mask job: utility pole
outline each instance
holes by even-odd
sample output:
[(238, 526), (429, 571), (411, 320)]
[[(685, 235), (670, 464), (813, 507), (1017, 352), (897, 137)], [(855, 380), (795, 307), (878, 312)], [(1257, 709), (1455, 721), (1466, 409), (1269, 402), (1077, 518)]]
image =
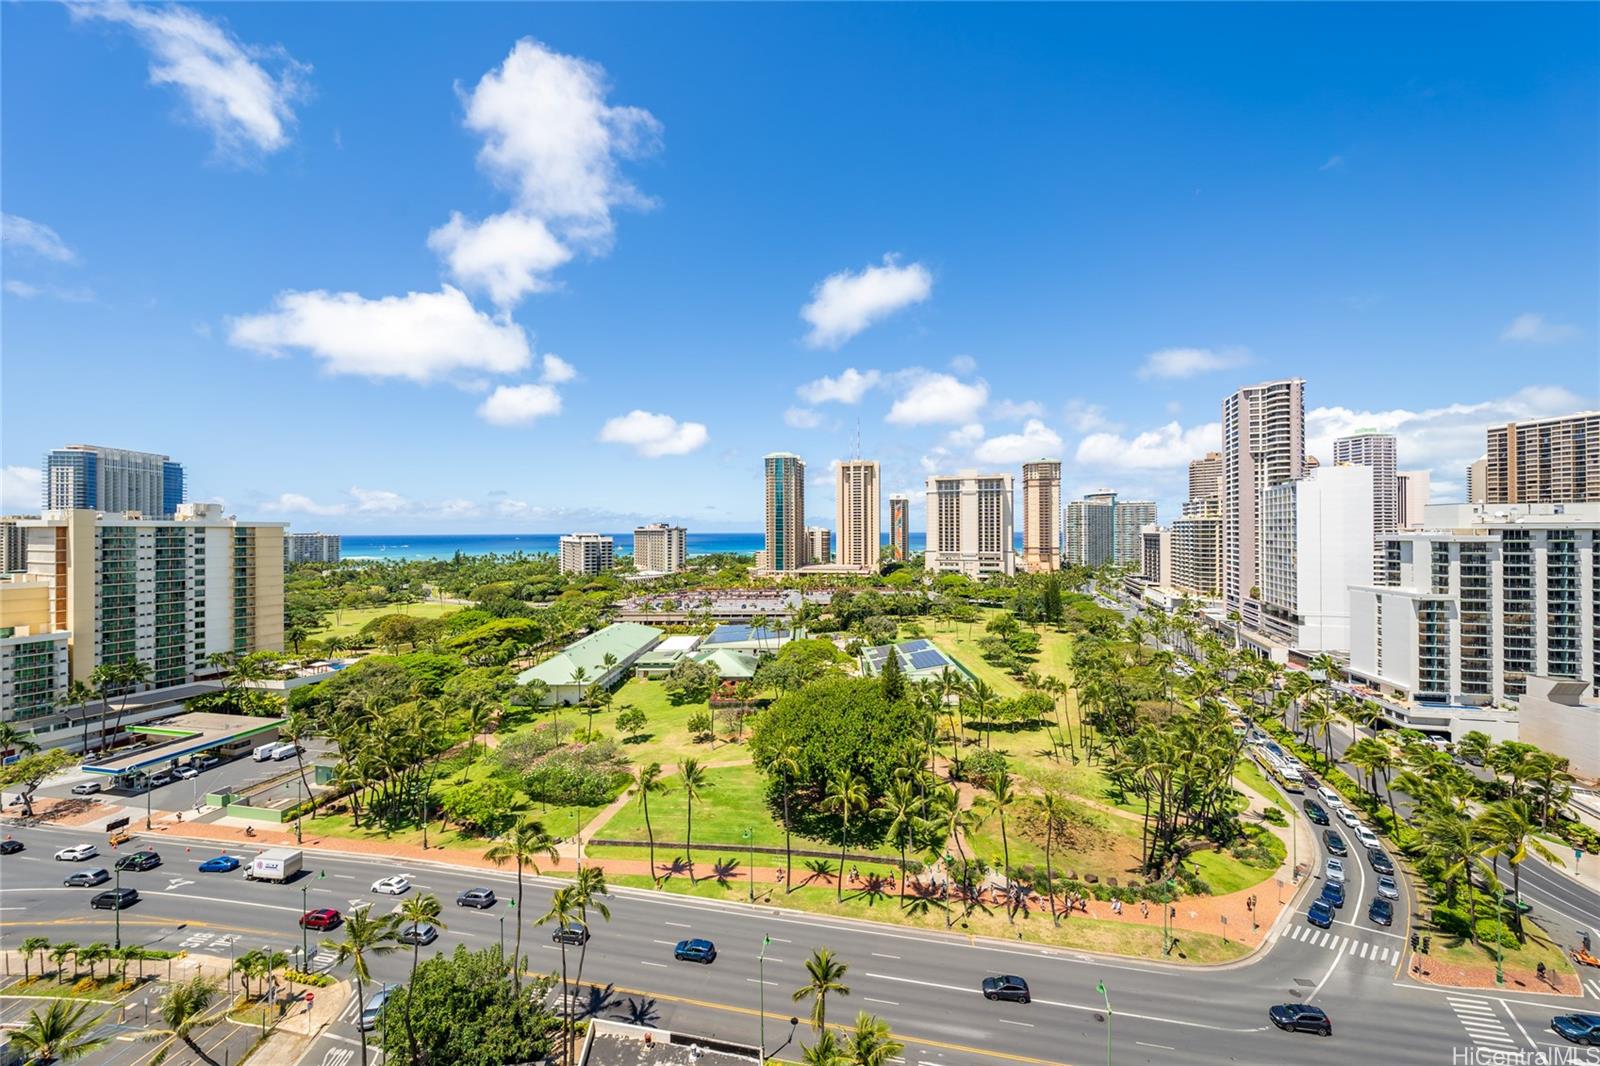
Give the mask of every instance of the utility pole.
[(116, 906), (113, 907), (114, 913), (114, 926), (115, 930), (114, 941), (114, 946), (117, 950), (121, 950), (120, 929), (120, 912), (121, 908), (120, 879), (121, 870), (119, 864), (115, 870)]
[(1104, 999), (1106, 1010), (1107, 1040), (1107, 1066), (1112, 1066), (1112, 1018), (1113, 1014), (1107, 990), (1103, 981), (1097, 982), (1097, 989), (1102, 995)]
[(765, 1022), (764, 1001), (764, 964), (765, 952), (771, 941), (770, 936), (764, 935), (762, 948), (758, 958), (758, 976), (760, 1027), (760, 1053), (762, 1063), (766, 1062), (764, 1026)]
[(754, 889), (755, 869), (753, 859), (753, 832), (752, 828), (746, 828), (742, 833), (749, 846), (749, 859), (747, 871), (747, 876), (749, 884), (749, 902), (754, 904), (755, 898)]

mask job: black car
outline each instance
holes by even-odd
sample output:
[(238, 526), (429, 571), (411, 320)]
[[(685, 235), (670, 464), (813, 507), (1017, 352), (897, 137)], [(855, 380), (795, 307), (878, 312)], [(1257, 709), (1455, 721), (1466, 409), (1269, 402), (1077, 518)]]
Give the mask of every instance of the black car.
[(437, 928), (430, 923), (424, 922), (407, 924), (399, 932), (396, 938), (400, 944), (426, 946), (438, 938)]
[(1303, 807), (1307, 817), (1313, 824), (1325, 826), (1330, 824), (1330, 818), (1322, 806), (1313, 800), (1308, 799), (1303, 802)]
[(112, 875), (103, 868), (93, 868), (78, 871), (68, 876), (63, 883), (66, 887), (92, 887), (106, 882), (112, 879)]
[(484, 909), (494, 906), (497, 897), (491, 888), (477, 887), (463, 891), (459, 894), (456, 901), (457, 905)]
[(149, 850), (142, 850), (117, 859), (115, 866), (116, 870), (142, 871), (151, 869), (161, 864), (161, 858), (157, 852)]
[(556, 943), (562, 943), (581, 946), (586, 943), (590, 935), (587, 927), (581, 923), (575, 922), (569, 922), (557, 928), (552, 935), (552, 941)]
[(709, 964), (715, 960), (717, 952), (714, 944), (708, 940), (696, 938), (679, 941), (674, 948), (674, 958), (678, 960), (699, 962), (705, 964)]
[(1269, 1018), (1280, 1030), (1311, 1032), (1326, 1036), (1331, 1036), (1332, 1030), (1331, 1018), (1321, 1008), (1303, 1004), (1284, 1004), (1274, 1006), (1269, 1009)]
[(1336, 882), (1324, 882), (1319, 899), (1333, 908), (1342, 908), (1346, 897), (1344, 884)]
[(1565, 1039), (1580, 1045), (1600, 1045), (1600, 1014), (1585, 1013), (1564, 1015), (1553, 1017), (1549, 1027)]
[(981, 984), (984, 997), (990, 1000), (1006, 1000), (1024, 1003), (1032, 1002), (1028, 984), (1023, 978), (1013, 975), (999, 975), (984, 978)]
[(20, 840), (9, 839), (0, 842), (0, 855), (7, 855), (16, 853), (24, 850), (24, 846)]
[(117, 910), (124, 909), (139, 900), (138, 890), (131, 888), (121, 888), (107, 891), (96, 895), (91, 902), (92, 909), (110, 909)]
[(1392, 859), (1380, 848), (1368, 848), (1368, 855), (1369, 863), (1376, 874), (1392, 875), (1395, 871)]
[(1345, 856), (1349, 850), (1342, 837), (1336, 832), (1330, 829), (1324, 831), (1323, 837), (1325, 845), (1330, 854), (1337, 856)]
[(1381, 897), (1374, 897), (1369, 906), (1369, 918), (1373, 923), (1384, 926), (1391, 926), (1393, 922), (1394, 910), (1392, 902)]

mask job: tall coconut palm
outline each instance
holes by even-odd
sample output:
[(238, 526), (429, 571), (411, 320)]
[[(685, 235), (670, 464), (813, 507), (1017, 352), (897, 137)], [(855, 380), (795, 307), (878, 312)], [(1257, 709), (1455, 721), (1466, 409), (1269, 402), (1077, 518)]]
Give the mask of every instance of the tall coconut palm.
[(654, 859), (654, 844), (653, 831), (649, 811), (649, 795), (664, 793), (668, 788), (662, 780), (662, 768), (659, 762), (652, 762), (640, 770), (635, 790), (644, 818), (647, 834), (649, 853), (650, 874), (653, 879), (659, 880)]
[(1547, 862), (1559, 865), (1564, 865), (1553, 851), (1537, 836), (1531, 807), (1524, 799), (1507, 799), (1493, 802), (1478, 820), (1484, 831), (1485, 840), (1484, 853), (1495, 858), (1504, 857), (1513, 872), (1513, 897), (1517, 903), (1518, 925), (1520, 930), (1520, 867), (1531, 852)]
[[(582, 924), (580, 907), (574, 885), (568, 885), (556, 890), (552, 895), (550, 907), (538, 920), (539, 925), (554, 921), (558, 930), (577, 924)], [(559, 941), (562, 964), (561, 980), (563, 1003), (561, 1017), (564, 1061), (571, 1062), (572, 1022), (573, 1007), (572, 996), (567, 977), (567, 941), (563, 936)]]
[(805, 964), (808, 977), (807, 983), (794, 991), (792, 998), (796, 1004), (810, 998), (812, 1002), (811, 1021), (815, 1032), (822, 1034), (826, 1028), (826, 1002), (829, 995), (847, 996), (851, 990), (842, 982), (849, 966), (834, 957), (828, 948), (815, 948)]
[(841, 820), (839, 873), (836, 888), (836, 896), (842, 903), (842, 888), (851, 814), (855, 812), (866, 812), (869, 802), (865, 784), (851, 768), (835, 774), (819, 807), (822, 812), (838, 814)]
[[(371, 978), (368, 962), (369, 957), (386, 955), (396, 950), (397, 916), (392, 914), (374, 917), (369, 906), (350, 911), (341, 929), (342, 939), (324, 939), (321, 946), (333, 953), (332, 965), (336, 967), (348, 962), (358, 987), (358, 1003), (366, 1003), (365, 985)], [(368, 1053), (366, 1031), (358, 1026), (361, 1036), (362, 1066), (368, 1066)]]
[(1054, 900), (1054, 886), (1052, 856), (1052, 847), (1058, 826), (1062, 825), (1069, 810), (1066, 800), (1058, 791), (1046, 791), (1038, 800), (1041, 811), (1045, 815), (1046, 825), (1045, 855), (1046, 861), (1047, 889), (1050, 910), (1053, 922), (1059, 925), (1059, 919)]
[[(440, 900), (436, 895), (429, 893), (408, 897), (398, 910), (399, 922), (402, 927), (424, 924), (428, 924), (445, 931), (448, 926), (442, 921)], [(422, 1061), (421, 1051), (417, 1043), (412, 1025), (412, 1011), (411, 994), (416, 986), (416, 974), (419, 963), (420, 938), (412, 937), (413, 956), (404, 1005), (404, 1020), (410, 1054), (414, 1066)]]
[[(611, 916), (604, 898), (608, 891), (603, 869), (590, 865), (579, 869), (571, 887), (579, 910), (579, 919), (586, 931), (590, 928), (591, 922), (589, 911), (591, 907), (607, 922)], [(586, 935), (580, 947), (580, 955), (574, 986), (581, 987), (588, 940)]]
[(111, 1038), (90, 1036), (105, 1017), (104, 1013), (85, 1019), (91, 1007), (90, 1003), (58, 999), (41, 1013), (38, 1009), (31, 1010), (21, 1026), (9, 1031), (10, 1041), (28, 1055), (27, 1063), (73, 1062), (104, 1046)]
[[(75, 958), (75, 954), (78, 948), (77, 942), (67, 941), (55, 945), (49, 952), (50, 959), (56, 965), (58, 979), (65, 984), (66, 972), (66, 959)], [(74, 967), (74, 977), (76, 973), (76, 967)]]
[(694, 803), (710, 785), (708, 774), (696, 757), (686, 757), (679, 767), (679, 785), (684, 793), (686, 804), (686, 858), (690, 867), (692, 882), (694, 878), (692, 854), (692, 819)]
[(769, 771), (778, 773), (781, 778), (782, 810), (785, 836), (785, 852), (786, 856), (785, 877), (785, 885), (786, 893), (792, 890), (792, 830), (789, 805), (794, 780), (799, 776), (798, 749), (794, 744), (785, 746), (770, 764)]
[(907, 849), (915, 838), (922, 803), (911, 780), (896, 780), (883, 804), (884, 809), (891, 819), (887, 829), (887, 836), (898, 844), (900, 853), (899, 873), (900, 881), (900, 901), (903, 908), (906, 899)]
[(96, 697), (96, 690), (83, 680), (71, 681), (54, 705), (65, 714), (70, 722), (72, 712), (76, 710), (83, 729), (82, 745), (85, 753), (89, 752), (89, 725), (92, 715), (87, 709), (88, 702)]
[(559, 859), (554, 840), (538, 819), (526, 818), (519, 822), (501, 839), (485, 852), (484, 858), (500, 866), (508, 862), (515, 862), (517, 880), (516, 927), (512, 968), (515, 988), (520, 990), (521, 958), (520, 948), (522, 933), (524, 870), (530, 867), (536, 877), (540, 871), (534, 860), (540, 856), (547, 856), (553, 863)]
[(850, 1035), (846, 1059), (853, 1066), (885, 1066), (890, 1060), (899, 1057), (904, 1050), (904, 1044), (893, 1039), (889, 1026), (878, 1017), (861, 1010), (857, 1016), (854, 1030)]
[(171, 987), (161, 1002), (160, 1015), (165, 1027), (149, 1029), (143, 1038), (149, 1041), (180, 1041), (201, 1059), (210, 1061), (194, 1039), (196, 1033), (220, 1020), (222, 1016), (210, 1014), (212, 1004), (222, 987), (216, 978), (203, 975), (197, 975)]
[(48, 938), (41, 936), (28, 936), (21, 942), (19, 950), (23, 958), (25, 970), (25, 982), (31, 978), (29, 965), (34, 956), (46, 951), (50, 945)]

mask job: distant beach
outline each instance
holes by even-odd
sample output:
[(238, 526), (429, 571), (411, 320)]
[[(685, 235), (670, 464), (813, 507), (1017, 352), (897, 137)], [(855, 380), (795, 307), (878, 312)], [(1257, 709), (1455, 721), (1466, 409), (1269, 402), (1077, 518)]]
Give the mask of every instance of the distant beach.
[[(530, 554), (554, 554), (558, 552), (560, 533), (524, 533), (520, 534), (440, 534), (342, 535), (341, 552), (343, 558), (405, 561), (423, 559), (449, 559), (456, 555), (512, 554), (518, 552)], [(719, 553), (729, 553), (752, 556), (764, 547), (764, 533), (690, 533), (686, 537), (687, 553), (692, 556)], [(618, 553), (632, 553), (632, 532), (612, 534)], [(912, 552), (923, 551), (924, 535), (914, 532), (909, 539)]]

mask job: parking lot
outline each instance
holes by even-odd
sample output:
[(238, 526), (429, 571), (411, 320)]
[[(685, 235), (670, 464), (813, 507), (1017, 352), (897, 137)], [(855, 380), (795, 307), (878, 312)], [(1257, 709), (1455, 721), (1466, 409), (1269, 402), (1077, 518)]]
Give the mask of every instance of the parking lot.
[[(241, 792), (256, 784), (294, 771), (297, 764), (293, 758), (277, 761), (255, 762), (247, 752), (241, 756), (202, 771), (194, 779), (178, 779), (149, 791), (149, 805), (152, 810), (167, 812), (194, 810), (203, 805), (205, 794), (224, 791)], [(100, 782), (103, 790), (96, 795), (110, 802), (132, 806), (145, 804), (146, 793), (141, 790), (115, 790), (107, 787), (109, 778), (79, 772), (64, 777), (38, 789), (37, 797), (62, 798), (72, 797), (72, 786), (88, 781)], [(327, 743), (314, 740), (305, 744), (304, 760), (308, 765), (318, 756), (332, 750)], [(296, 786), (292, 781), (286, 786), (289, 793), (295, 792)]]

